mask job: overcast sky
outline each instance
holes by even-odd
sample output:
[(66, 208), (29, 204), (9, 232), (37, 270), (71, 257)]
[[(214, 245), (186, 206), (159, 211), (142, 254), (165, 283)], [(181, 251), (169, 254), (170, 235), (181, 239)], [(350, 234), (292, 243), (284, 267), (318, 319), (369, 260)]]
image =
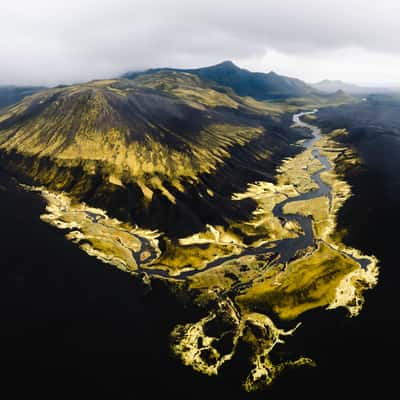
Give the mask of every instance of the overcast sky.
[(0, 84), (49, 84), (68, 83), (115, 76), (127, 71), (162, 66), (187, 67), (205, 66), (229, 59), (248, 69), (267, 72), (273, 70), (278, 73), (296, 77), (312, 82), (327, 78), (379, 85), (394, 84), (400, 86), (400, 0), (171, 0), (0, 0)]

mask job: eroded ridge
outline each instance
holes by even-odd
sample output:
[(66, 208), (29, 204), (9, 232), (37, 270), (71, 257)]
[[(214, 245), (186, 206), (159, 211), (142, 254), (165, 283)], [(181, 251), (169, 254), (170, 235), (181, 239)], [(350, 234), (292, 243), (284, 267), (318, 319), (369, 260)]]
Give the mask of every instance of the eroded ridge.
[[(345, 246), (336, 228), (337, 213), (351, 194), (351, 188), (335, 167), (345, 153), (348, 164), (358, 163), (357, 155), (333, 141), (336, 136), (347, 134), (343, 129), (322, 137), (318, 128), (301, 120), (312, 115), (314, 111), (294, 115), (294, 123), (313, 132), (311, 137), (303, 142), (304, 151), (296, 156), (285, 160), (277, 172), (276, 183), (262, 181), (250, 183), (246, 191), (232, 195), (233, 200), (253, 199), (258, 206), (248, 221), (231, 221), (227, 227), (207, 225), (204, 231), (174, 241), (161, 232), (145, 230), (111, 218), (102, 210), (72, 201), (66, 194), (51, 192), (43, 188), (37, 188), (48, 203), (43, 220), (61, 229), (67, 230), (67, 238), (75, 242), (87, 253), (132, 274), (140, 274), (149, 280), (162, 278), (180, 287), (178, 291), (204, 309), (204, 316), (199, 321), (178, 325), (172, 333), (172, 350), (183, 363), (204, 374), (216, 375), (222, 365), (232, 359), (240, 342), (245, 342), (251, 350), (249, 357), (252, 367), (243, 384), (244, 390), (251, 391), (272, 383), (277, 375), (290, 366), (315, 365), (308, 357), (274, 364), (270, 356), (274, 348), (290, 338), (299, 326), (299, 320), (304, 312), (317, 308), (333, 309), (339, 307), (346, 307), (350, 316), (359, 315), (364, 301), (363, 292), (376, 284), (378, 279), (378, 261), (375, 257)], [(286, 331), (278, 328), (282, 320), (293, 322), (293, 328)], [(163, 241), (162, 252), (160, 244), (161, 237)]]

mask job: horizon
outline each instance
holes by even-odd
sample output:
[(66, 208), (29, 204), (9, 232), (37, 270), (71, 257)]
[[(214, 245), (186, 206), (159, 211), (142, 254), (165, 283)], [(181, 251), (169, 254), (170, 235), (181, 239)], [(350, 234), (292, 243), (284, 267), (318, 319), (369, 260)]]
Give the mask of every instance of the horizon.
[(82, 84), (88, 82), (112, 79), (120, 79), (125, 74), (131, 72), (145, 72), (154, 69), (175, 69), (180, 70), (205, 68), (212, 67), (226, 63), (231, 63), (241, 69), (247, 70), (253, 73), (263, 73), (267, 74), (271, 73), (275, 73), (280, 76), (291, 78), (299, 79), (309, 85), (313, 85), (324, 82), (334, 82), (358, 86), (368, 88), (387, 89), (391, 89), (395, 90), (400, 89), (400, 83), (387, 83), (365, 82), (361, 81), (357, 82), (353, 81), (349, 81), (327, 77), (316, 81), (308, 81), (296, 76), (283, 74), (278, 70), (273, 69), (262, 71), (243, 66), (231, 59), (225, 59), (213, 64), (196, 66), (182, 67), (178, 67), (170, 65), (166, 66), (162, 64), (158, 66), (151, 66), (147, 68), (135, 69), (129, 69), (116, 76), (111, 76), (95, 77), (87, 80), (77, 81), (71, 81), (67, 82), (62, 80), (58, 82), (48, 83), (45, 82), (37, 84), (33, 83), (19, 84), (11, 82), (9, 83), (0, 83), (0, 87), (12, 87), (25, 86), (40, 87), (53, 88), (60, 85), (67, 85), (69, 86)]
[(71, 0), (67, 3), (55, 0), (15, 0), (1, 5), (0, 43), (3, 52), (0, 68), (0, 85), (42, 85), (49, 86), (116, 77), (128, 71), (160, 67), (192, 68), (216, 64), (222, 60), (230, 59), (243, 68), (261, 72), (276, 71), (281, 75), (297, 78), (312, 83), (327, 79), (372, 86), (400, 86), (400, 45), (397, 38), (400, 34), (400, 26), (397, 21), (400, 10), (400, 4), (394, 0), (384, 0), (378, 4), (366, 3), (360, 0), (338, 0), (333, 9), (327, 0), (250, 0), (244, 4), (233, 4), (226, 0), (213, 1), (177, 0), (114, 0)]

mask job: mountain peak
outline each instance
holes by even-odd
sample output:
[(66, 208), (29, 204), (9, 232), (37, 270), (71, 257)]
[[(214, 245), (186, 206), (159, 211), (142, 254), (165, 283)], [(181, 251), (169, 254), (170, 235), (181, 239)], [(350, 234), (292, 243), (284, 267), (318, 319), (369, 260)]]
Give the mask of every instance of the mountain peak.
[(213, 66), (209, 67), (210, 68), (220, 67), (228, 69), (240, 69), (239, 67), (230, 60), (226, 60)]

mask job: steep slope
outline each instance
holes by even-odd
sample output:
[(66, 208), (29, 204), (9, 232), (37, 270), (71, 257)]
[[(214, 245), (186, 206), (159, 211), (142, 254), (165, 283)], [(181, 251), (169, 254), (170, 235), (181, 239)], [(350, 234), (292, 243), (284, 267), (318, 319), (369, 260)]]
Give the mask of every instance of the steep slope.
[(294, 97), (301, 97), (306, 96), (314, 92), (313, 88), (300, 80), (279, 75), (273, 72), (267, 73), (253, 72), (240, 68), (230, 61), (226, 61), (213, 66), (202, 68), (181, 70), (164, 68), (146, 71), (143, 73), (134, 72), (125, 74), (124, 78), (133, 79), (140, 75), (162, 71), (174, 71), (187, 72), (220, 85), (232, 88), (239, 96), (250, 96), (258, 100), (277, 99), (284, 99)]
[(19, 86), (0, 86), (0, 109), (11, 105), (16, 103), (25, 97), (45, 89), (44, 87)]
[(195, 232), (208, 223), (224, 224), (231, 216), (246, 216), (256, 207), (251, 200), (231, 201), (232, 192), (243, 189), (249, 181), (272, 176), (277, 163), (285, 156), (296, 151), (288, 144), (299, 137), (285, 126), (277, 115), (272, 117), (268, 105), (215, 90), (195, 75), (167, 71), (139, 77), (133, 81), (125, 80), (96, 81), (85, 84), (52, 89), (32, 96), (0, 114), (0, 136), (1, 166), (29, 182), (68, 192), (76, 198), (107, 209), (114, 215), (148, 227), (168, 231), (172, 236)]

